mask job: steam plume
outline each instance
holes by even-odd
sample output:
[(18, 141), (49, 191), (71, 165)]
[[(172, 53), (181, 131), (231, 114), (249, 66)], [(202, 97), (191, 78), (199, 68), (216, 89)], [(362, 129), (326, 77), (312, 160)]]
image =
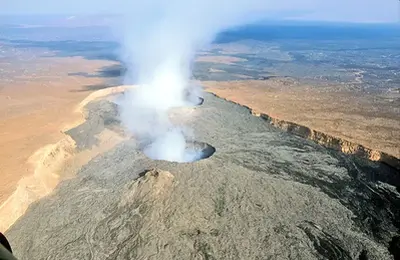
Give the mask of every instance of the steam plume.
[(205, 47), (212, 42), (216, 35), (222, 30), (254, 20), (256, 14), (266, 1), (254, 0), (238, 0), (234, 1), (220, 0), (191, 1), (175, 0), (164, 1), (160, 0), (137, 4), (128, 4), (124, 7), (127, 11), (123, 19), (123, 47), (122, 58), (127, 68), (125, 83), (129, 84), (134, 81), (141, 86), (128, 94), (122, 104), (121, 118), (124, 124), (140, 142), (149, 156), (155, 159), (162, 159), (181, 162), (195, 160), (199, 154), (194, 153), (190, 154), (185, 152), (186, 141), (187, 137), (182, 129), (171, 124), (168, 118), (168, 108), (191, 105), (201, 93), (201, 87), (189, 84), (191, 69), (195, 57), (196, 51)]

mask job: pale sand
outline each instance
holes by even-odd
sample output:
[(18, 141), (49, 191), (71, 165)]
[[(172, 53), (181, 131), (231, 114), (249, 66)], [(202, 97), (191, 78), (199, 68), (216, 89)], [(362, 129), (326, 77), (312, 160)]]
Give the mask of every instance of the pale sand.
[[(2, 231), (19, 216), (24, 212), (28, 204), (49, 193), (59, 181), (61, 172), (66, 176), (67, 170), (71, 171), (105, 148), (97, 147), (97, 151), (85, 152), (79, 157), (73, 157), (75, 144), (71, 138), (62, 133), (64, 131), (83, 122), (84, 118), (80, 110), (91, 100), (103, 96), (109, 91), (119, 91), (111, 89), (100, 90), (98, 94), (93, 94), (86, 98), (91, 92), (82, 90), (84, 86), (102, 84), (105, 79), (93, 77), (72, 76), (68, 73), (85, 72), (93, 72), (113, 63), (102, 61), (90, 61), (79, 57), (67, 58), (47, 57), (45, 58), (36, 58), (32, 64), (24, 64), (25, 68), (24, 72), (21, 76), (16, 68), (17, 64), (7, 64), (8, 74), (2, 74), (0, 96), (0, 175), (1, 179), (0, 192), (0, 231)], [(114, 142), (106, 133), (102, 133), (104, 139), (104, 147)], [(85, 103), (80, 103), (83, 99)]]
[(94, 61), (88, 61), (82, 58), (74, 58), (36, 58), (36, 66), (45, 66), (51, 64), (51, 69), (39, 72), (33, 67), (31, 73), (27, 72), (20, 76), (16, 75), (7, 80), (11, 82), (6, 85), (2, 84), (0, 92), (0, 172), (1, 179), (0, 192), (0, 205), (14, 191), (17, 183), (22, 176), (32, 173), (32, 168), (27, 162), (29, 157), (37, 150), (47, 144), (54, 143), (63, 138), (61, 131), (64, 125), (81, 120), (82, 115), (73, 111), (73, 107), (89, 94), (85, 92), (75, 92), (84, 86), (101, 83), (103, 79), (74, 76), (68, 76), (68, 73), (87, 71), (95, 71), (103, 66), (106, 62)]
[[(77, 152), (75, 143), (70, 136), (60, 133), (60, 140), (53, 144), (46, 145), (37, 150), (28, 160), (34, 173), (28, 176), (24, 176), (19, 181), (16, 189), (12, 195), (0, 206), (0, 231), (6, 231), (18, 218), (24, 214), (30, 204), (49, 194), (57, 185), (61, 181), (74, 176), (77, 171), (91, 159), (100, 154), (105, 152), (124, 140), (124, 137), (110, 130), (105, 129), (97, 136), (99, 143), (91, 149)], [(83, 108), (91, 101), (98, 99), (124, 91), (127, 87), (116, 87), (99, 90), (92, 93), (75, 107), (71, 109), (77, 117), (70, 119), (76, 119), (76, 125), (68, 124), (71, 128), (76, 126), (83, 122)]]
[(246, 61), (246, 59), (230, 56), (199, 56), (196, 58), (196, 62), (208, 62), (225, 64), (230, 65), (240, 62)]
[(208, 91), (221, 97), (249, 107), (255, 111), (266, 114), (274, 118), (296, 123), (324, 133), (356, 143), (372, 149), (384, 152), (400, 159), (400, 108), (395, 104), (396, 100), (371, 94), (359, 93), (342, 86), (315, 87), (298, 83), (290, 79), (281, 79), (277, 78), (263, 81), (254, 80), (244, 81), (216, 82), (203, 82)]

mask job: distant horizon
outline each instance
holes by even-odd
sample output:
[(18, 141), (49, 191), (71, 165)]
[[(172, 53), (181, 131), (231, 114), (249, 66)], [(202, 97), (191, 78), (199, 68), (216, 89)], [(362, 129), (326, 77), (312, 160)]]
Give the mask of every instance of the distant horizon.
[[(363, 25), (385, 25), (397, 27), (400, 26), (400, 21), (358, 21), (324, 20), (311, 20), (299, 18), (266, 18), (253, 23), (245, 24), (243, 26), (250, 25), (266, 25), (277, 24), (300, 25)], [(3, 22), (8, 22), (2, 19), (16, 19), (20, 18), (24, 19), (28, 18), (36, 19), (63, 18), (67, 21), (68, 20), (75, 20), (76, 18), (80, 18), (101, 17), (105, 19), (115, 17), (119, 17), (122, 15), (120, 13), (98, 14), (87, 14), (69, 13), (61, 14), (63, 13), (55, 14), (4, 14), (0, 13), (0, 25), (4, 25)], [(31, 22), (36, 23), (39, 21), (32, 21), (26, 20), (24, 21), (11, 21), (8, 25), (14, 24), (16, 25), (20, 23), (25, 24)]]
[[(322, 2), (318, 0), (303, 0), (299, 1), (291, 0), (284, 1), (272, 0), (237, 0), (230, 2), (223, 0), (204, 0), (200, 1), (192, 0), (157, 0), (139, 1), (117, 0), (71, 0), (67, 2), (49, 2), (45, 0), (38, 0), (35, 2), (31, 2), (24, 0), (14, 0), (7, 3), (0, 3), (0, 16), (17, 17), (29, 17), (92, 16), (98, 17), (105, 16), (111, 17), (123, 14), (133, 16), (133, 15), (146, 16), (146, 20), (150, 20), (158, 17), (157, 13), (170, 12), (171, 10), (178, 9), (178, 14), (183, 13), (199, 6), (210, 11), (210, 15), (217, 12), (222, 18), (234, 10), (237, 13), (241, 12), (249, 18), (255, 17), (278, 20), (288, 20), (318, 22), (331, 22), (360, 23), (377, 24), (384, 23), (395, 24), (400, 22), (400, 0), (387, 0), (384, 4), (378, 0), (342, 0)], [(207, 13), (204, 13), (202, 18), (207, 19)]]

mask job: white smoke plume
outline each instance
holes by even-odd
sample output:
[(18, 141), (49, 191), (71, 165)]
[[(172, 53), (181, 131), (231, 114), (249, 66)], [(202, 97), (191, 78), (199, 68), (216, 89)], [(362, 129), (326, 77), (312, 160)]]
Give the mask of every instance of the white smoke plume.
[(201, 86), (190, 85), (191, 70), (196, 52), (210, 44), (219, 32), (229, 28), (256, 20), (266, 4), (266, 0), (213, 0), (194, 1), (172, 0), (150, 1), (142, 3), (125, 3), (122, 31), (123, 35), (123, 49), (121, 57), (127, 68), (125, 83), (129, 84), (134, 80), (140, 87), (125, 95), (125, 99), (121, 104), (121, 119), (124, 124), (140, 142), (146, 154), (152, 158), (181, 162), (196, 160), (199, 155), (194, 152), (190, 153), (185, 151), (187, 137), (182, 129), (173, 125), (168, 118), (168, 109), (175, 107), (192, 105), (201, 93)]

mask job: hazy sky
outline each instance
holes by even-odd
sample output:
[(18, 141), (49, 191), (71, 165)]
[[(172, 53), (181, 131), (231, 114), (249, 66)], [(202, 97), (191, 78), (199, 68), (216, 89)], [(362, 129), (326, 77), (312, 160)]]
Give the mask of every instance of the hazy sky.
[[(265, 0), (259, 2), (260, 8), (275, 18), (280, 18), (284, 19), (293, 18), (304, 20), (343, 21), (360, 22), (394, 22), (399, 21), (399, 10), (400, 0), (334, 0), (330, 1), (324, 0)], [(0, 0), (0, 14), (62, 14), (67, 13), (69, 14), (119, 12), (129, 2), (137, 8), (142, 4), (146, 2), (146, 0), (134, 1), (136, 0), (76, 0), (60, 1), (38, 0)], [(201, 0), (210, 3), (210, 8), (212, 8), (212, 3), (219, 0)], [(168, 0), (147, 0), (148, 3), (152, 1), (165, 2)], [(235, 0), (230, 0), (229, 5), (235, 5)], [(197, 0), (181, 0), (187, 2)], [(291, 13), (297, 13), (297, 15), (288, 15)]]

